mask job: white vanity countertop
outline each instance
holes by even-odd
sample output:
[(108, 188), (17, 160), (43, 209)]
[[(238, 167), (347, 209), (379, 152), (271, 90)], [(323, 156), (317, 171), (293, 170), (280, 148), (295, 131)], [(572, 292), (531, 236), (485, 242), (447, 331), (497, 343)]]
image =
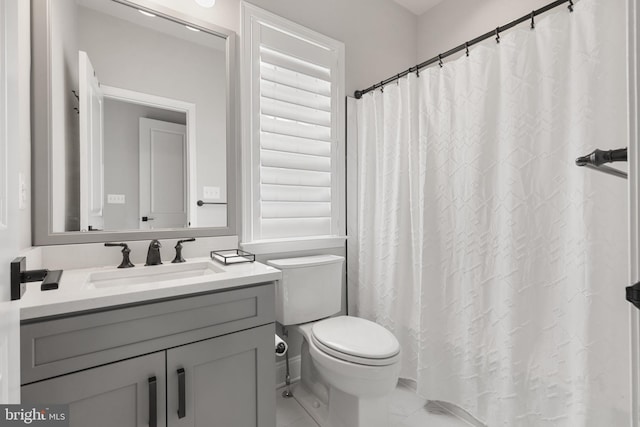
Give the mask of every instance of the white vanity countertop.
[[(27, 289), (20, 302), (20, 312), (21, 320), (26, 320), (72, 313), (109, 307), (188, 295), (205, 292), (228, 290), (243, 286), (273, 281), (281, 278), (281, 271), (258, 262), (223, 265), (208, 258), (189, 259), (185, 264), (164, 264), (160, 266), (139, 266), (129, 269), (119, 269), (112, 267), (64, 270), (58, 290), (41, 291), (39, 282), (27, 284)], [(98, 288), (91, 285), (91, 276), (115, 274), (130, 272), (143, 275), (146, 271), (157, 275), (165, 266), (185, 266), (209, 263), (215, 274), (203, 275), (195, 277), (164, 280), (154, 283), (125, 284)]]

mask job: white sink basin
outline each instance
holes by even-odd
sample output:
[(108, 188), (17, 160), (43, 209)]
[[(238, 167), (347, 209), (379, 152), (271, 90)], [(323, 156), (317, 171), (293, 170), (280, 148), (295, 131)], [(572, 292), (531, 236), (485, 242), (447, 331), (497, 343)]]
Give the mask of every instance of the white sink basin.
[(86, 285), (87, 288), (94, 289), (98, 289), (141, 285), (146, 284), (160, 284), (164, 282), (195, 278), (221, 273), (225, 271), (210, 261), (203, 261), (202, 262), (175, 264), (166, 264), (155, 266), (146, 266), (105, 271), (94, 272), (89, 275)]

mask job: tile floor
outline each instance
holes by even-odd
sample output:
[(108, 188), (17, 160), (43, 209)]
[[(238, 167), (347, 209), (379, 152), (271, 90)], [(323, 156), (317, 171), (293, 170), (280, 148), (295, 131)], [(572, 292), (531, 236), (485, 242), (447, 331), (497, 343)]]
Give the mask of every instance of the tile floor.
[[(391, 427), (471, 427), (468, 423), (450, 414), (443, 410), (428, 412), (425, 408), (426, 401), (417, 395), (409, 388), (404, 385), (399, 385), (390, 397)], [(310, 416), (294, 398), (286, 399), (281, 396), (282, 389), (277, 389), (276, 394), (277, 427), (319, 427)]]

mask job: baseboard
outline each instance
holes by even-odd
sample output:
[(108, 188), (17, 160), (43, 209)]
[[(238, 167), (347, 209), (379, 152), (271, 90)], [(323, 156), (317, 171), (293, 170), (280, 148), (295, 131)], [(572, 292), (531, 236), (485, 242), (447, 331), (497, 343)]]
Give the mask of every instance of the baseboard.
[[(291, 357), (289, 361), (290, 365), (290, 376), (291, 382), (297, 381), (300, 379), (301, 363), (301, 359), (300, 355), (293, 357)], [(276, 364), (276, 388), (279, 388), (285, 385), (286, 375), (286, 363), (283, 357)]]

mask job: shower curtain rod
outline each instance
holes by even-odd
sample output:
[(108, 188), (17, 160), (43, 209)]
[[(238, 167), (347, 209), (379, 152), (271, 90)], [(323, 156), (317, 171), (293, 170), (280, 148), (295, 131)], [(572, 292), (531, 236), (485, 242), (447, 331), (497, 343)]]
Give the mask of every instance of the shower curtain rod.
[(442, 60), (459, 52), (466, 50), (467, 57), (470, 54), (468, 48), (494, 36), (497, 42), (500, 43), (500, 33), (510, 29), (517, 25), (527, 21), (531, 21), (531, 29), (535, 28), (535, 17), (564, 4), (569, 3), (568, 10), (573, 13), (574, 0), (557, 0), (553, 2), (517, 19), (484, 34), (443, 53), (436, 56), (387, 79), (375, 84), (368, 88), (363, 90), (356, 90), (354, 93), (355, 98), (359, 99), (365, 94), (379, 88), (382, 88), (389, 83), (396, 81), (414, 71), (419, 77), (419, 71), (428, 66), (438, 62), (442, 68)]
[(625, 172), (605, 165), (606, 163), (621, 162), (626, 162), (628, 159), (628, 148), (620, 148), (622, 149), (606, 150), (607, 151), (596, 149), (592, 153), (577, 158), (575, 162), (577, 166), (585, 167), (611, 175), (626, 179), (628, 179), (628, 174)]

